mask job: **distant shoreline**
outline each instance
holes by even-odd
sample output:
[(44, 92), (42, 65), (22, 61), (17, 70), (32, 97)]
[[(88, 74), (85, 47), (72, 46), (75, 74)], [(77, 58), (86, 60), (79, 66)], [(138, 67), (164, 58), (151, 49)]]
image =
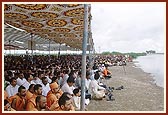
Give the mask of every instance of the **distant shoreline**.
[[(145, 72), (149, 73), (153, 78), (155, 81), (154, 83), (158, 85), (159, 86), (164, 87), (164, 66), (163, 68), (164, 64), (164, 58), (163, 56), (165, 55), (161, 54), (150, 54), (148, 55), (144, 56), (146, 57), (140, 57), (136, 59), (133, 60), (134, 64), (135, 66), (136, 64), (136, 68), (140, 68)], [(153, 63), (154, 66), (149, 66)]]
[(155, 55), (160, 54), (164, 55), (164, 53), (155, 53), (151, 54), (146, 54), (149, 55), (154, 55), (157, 54)]

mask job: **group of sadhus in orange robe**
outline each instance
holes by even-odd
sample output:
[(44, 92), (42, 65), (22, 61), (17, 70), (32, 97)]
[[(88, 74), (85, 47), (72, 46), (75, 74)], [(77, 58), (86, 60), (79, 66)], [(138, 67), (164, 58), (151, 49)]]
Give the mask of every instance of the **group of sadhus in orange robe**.
[[(9, 98), (8, 99), (8, 95), (6, 91), (4, 91), (4, 100), (7, 100), (10, 104), (12, 109), (9, 110), (14, 111), (14, 110), (19, 111), (38, 111), (40, 110), (38, 106), (37, 105), (37, 100), (39, 99), (36, 99), (37, 97), (38, 96), (42, 94), (42, 87), (38, 88), (39, 89), (35, 88), (38, 90), (34, 90), (34, 93), (33, 93), (28, 90), (27, 90), (23, 87), (19, 87), (18, 92), (16, 95), (12, 96)], [(59, 106), (58, 102), (60, 97), (62, 96), (63, 92), (60, 88), (59, 85), (55, 82), (50, 84), (50, 90), (47, 95), (46, 97), (39, 97), (40, 98), (47, 98), (42, 100), (44, 101), (45, 100), (47, 101), (43, 103), (47, 104), (45, 105), (46, 109), (43, 110), (54, 111), (63, 111), (63, 109)], [(75, 111), (74, 107), (71, 107), (72, 112), (74, 109)], [(4, 109), (6, 106), (7, 105), (4, 105)]]

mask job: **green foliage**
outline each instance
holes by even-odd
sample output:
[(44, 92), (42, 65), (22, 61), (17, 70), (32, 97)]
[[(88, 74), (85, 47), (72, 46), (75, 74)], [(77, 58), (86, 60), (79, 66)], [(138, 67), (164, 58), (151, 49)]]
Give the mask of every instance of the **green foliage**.
[(111, 54), (114, 55), (122, 55), (122, 53), (113, 51)]
[(102, 52), (102, 55), (122, 55), (122, 53), (118, 52), (114, 52), (116, 51), (112, 52)]
[(137, 58), (139, 56), (145, 56), (147, 54), (143, 52), (144, 53), (133, 53), (135, 52), (127, 53), (123, 53), (114, 51), (112, 52), (102, 52), (102, 55), (128, 55), (133, 58)]
[(146, 56), (146, 53), (136, 53), (132, 52), (130, 53), (126, 53), (123, 55), (128, 55), (132, 57), (133, 58), (137, 58), (139, 56)]
[(102, 52), (102, 55), (110, 55), (112, 53), (108, 52)]

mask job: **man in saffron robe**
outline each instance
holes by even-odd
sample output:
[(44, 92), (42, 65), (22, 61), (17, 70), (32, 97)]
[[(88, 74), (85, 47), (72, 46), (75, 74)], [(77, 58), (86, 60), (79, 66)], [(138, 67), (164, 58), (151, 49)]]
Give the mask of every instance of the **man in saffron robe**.
[(27, 111), (32, 111), (36, 106), (36, 101), (35, 103), (36, 98), (38, 95), (42, 95), (42, 86), (40, 84), (36, 84), (34, 87), (34, 94), (33, 95), (28, 101), (26, 108)]
[(50, 84), (50, 89), (52, 89), (48, 92), (47, 97), (47, 105), (50, 109), (51, 111), (55, 111), (59, 110), (59, 108), (58, 101), (61, 96), (63, 93), (60, 88), (58, 84), (55, 82), (54, 82)]
[(4, 100), (9, 98), (8, 93), (7, 94), (6, 90), (4, 90)]
[(18, 89), (18, 93), (15, 95), (11, 97), (10, 97), (9, 101), (10, 100), (12, 108), (16, 110), (17, 111), (24, 111), (26, 107), (26, 97), (25, 99), (26, 93), (26, 88), (24, 86), (20, 86)]
[(34, 92), (34, 88), (35, 84), (31, 84), (29, 87), (29, 88), (26, 93), (26, 100), (28, 100), (33, 96)]
[(111, 78), (111, 73), (108, 69), (108, 66), (106, 65), (103, 71), (103, 76), (106, 78)]
[(33, 109), (31, 110), (36, 111), (49, 111), (49, 107), (48, 109), (47, 104), (46, 97), (42, 95), (39, 95), (37, 96), (35, 102), (36, 100), (36, 107)]
[(5, 99), (4, 102), (4, 111), (17, 111), (15, 110), (11, 107), (11, 105), (7, 99)]

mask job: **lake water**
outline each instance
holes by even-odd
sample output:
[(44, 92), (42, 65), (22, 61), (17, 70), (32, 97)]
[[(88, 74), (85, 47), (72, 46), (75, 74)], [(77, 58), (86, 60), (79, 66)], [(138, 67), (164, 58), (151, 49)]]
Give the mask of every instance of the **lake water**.
[(137, 66), (143, 70), (144, 72), (151, 73), (151, 74), (154, 78), (155, 82), (158, 86), (164, 87), (164, 54), (152, 54), (145, 56), (141, 56), (134, 60), (136, 66)]

